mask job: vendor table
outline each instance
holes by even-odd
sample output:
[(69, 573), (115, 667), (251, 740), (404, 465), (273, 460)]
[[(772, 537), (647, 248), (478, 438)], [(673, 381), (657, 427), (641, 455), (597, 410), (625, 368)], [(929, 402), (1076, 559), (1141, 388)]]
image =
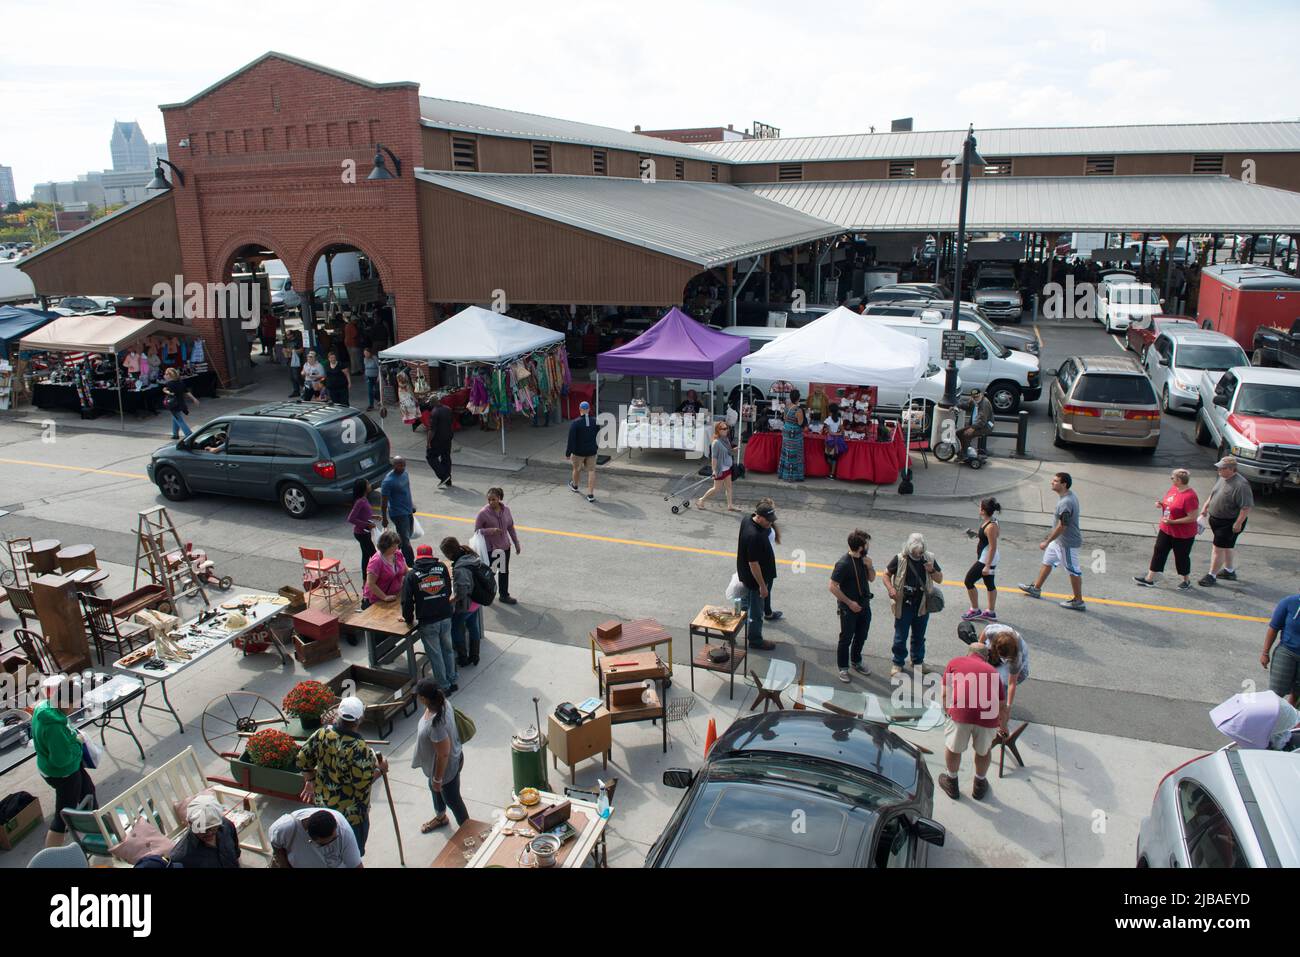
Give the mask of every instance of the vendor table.
[[(63, 409), (76, 412), (82, 407), (75, 385), (69, 384), (35, 383), (32, 389), (33, 406), (44, 409)], [(121, 391), (121, 411), (130, 413), (157, 412), (162, 411), (162, 391), (160, 383), (140, 392), (125, 386)], [(218, 382), (215, 372), (209, 371), (182, 378), (182, 383), (187, 391), (199, 397), (216, 397)], [(119, 410), (119, 391), (115, 388), (92, 388), (91, 392), (93, 405), (96, 411), (117, 414)]]
[[(895, 439), (890, 442), (859, 440), (848, 440), (846, 452), (838, 459), (837, 480), (852, 480), (886, 484), (895, 484), (906, 463), (905, 441), (901, 430), (895, 430)], [(782, 437), (779, 431), (755, 433), (746, 444), (744, 450), (744, 463), (746, 470), (758, 473), (775, 473), (779, 463)], [(825, 436), (804, 432), (805, 476), (809, 478), (827, 477), (829, 472), (825, 457)]]
[[(660, 723), (663, 737), (663, 753), (667, 752), (667, 691), (670, 669), (654, 651), (641, 653), (607, 655), (599, 662), (601, 682), (604, 688), (605, 706), (612, 724), (630, 723), (648, 720)], [(614, 697), (614, 689), (627, 685), (641, 686), (647, 679), (655, 685), (649, 691), (651, 699), (647, 704), (638, 696), (632, 702), (617, 701)]]
[(338, 613), (340, 628), (353, 632), (360, 632), (366, 640), (369, 664), (373, 668), (378, 668), (405, 652), (409, 677), (415, 678), (417, 674), (414, 646), (418, 633), (415, 627), (407, 624), (403, 618), (400, 601), (375, 603), (364, 609), (350, 603)]
[[(691, 672), (691, 687), (694, 692), (694, 672), (696, 668), (729, 674), (729, 701), (734, 697), (734, 677), (747, 657), (748, 647), (739, 650), (736, 646), (737, 639), (745, 626), (746, 618), (744, 614), (735, 615), (734, 619), (728, 623), (720, 623), (709, 617), (708, 613), (717, 609), (707, 606), (698, 613), (689, 626), (688, 650)], [(714, 662), (709, 657), (711, 638), (720, 640), (725, 643), (729, 651), (727, 662)], [(698, 636), (703, 642), (701, 652), (696, 656), (693, 651), (693, 639)]]
[[(606, 827), (608, 819), (600, 817), (595, 803), (542, 791), (538, 807), (567, 800), (571, 803), (570, 822), (578, 833), (562, 845), (556, 857), (555, 868), (580, 868), (594, 855), (597, 866), (607, 866)], [(522, 867), (518, 859), (532, 838), (503, 834), (505, 829), (517, 830), (527, 826), (527, 822), (513, 822), (501, 815), (497, 819), (488, 838), (482, 841), (473, 857), (465, 866), (474, 869), (496, 866), (508, 868)]]
[[(449, 393), (441, 397), (438, 401), (456, 413), (464, 411), (469, 403), (470, 393), (469, 386)], [(422, 423), (426, 429), (431, 428), (432, 410), (422, 409), (421, 414)], [(454, 415), (452, 421), (453, 432), (460, 431), (461, 427), (458, 416)]]
[(629, 417), (619, 422), (618, 439), (618, 448), (673, 450), (696, 453), (702, 458), (707, 456), (712, 436), (712, 422), (706, 412), (695, 415), (674, 416), (669, 420), (663, 415)]
[(589, 633), (591, 652), (592, 670), (598, 675), (598, 693), (603, 693), (602, 673), (597, 664), (596, 651), (600, 651), (602, 655), (620, 654), (641, 649), (648, 649), (652, 650), (660, 644), (668, 644), (667, 675), (672, 676), (672, 637), (655, 619), (646, 618), (623, 623), (619, 635), (609, 639), (600, 639), (594, 629)]
[[(105, 732), (110, 729), (130, 736), (139, 751), (141, 760), (145, 760), (145, 752), (129, 721), (125, 706), (131, 701), (145, 696), (146, 686), (143, 680), (123, 675), (112, 675), (102, 672), (90, 672), (92, 688), (83, 693), (83, 708), (71, 713), (68, 719), (71, 726), (79, 731), (92, 727), (100, 728), (101, 743), (106, 745)], [(5, 773), (35, 757), (35, 750), (30, 744), (30, 728), (26, 734), (15, 736), (7, 747), (0, 747), (0, 775)]]
[[(136, 716), (141, 720), (143, 710), (147, 708), (170, 713), (183, 734), (184, 725), (169, 699), (167, 682), (195, 665), (211, 654), (263, 625), (268, 621), (285, 610), (285, 604), (272, 604), (270, 600), (279, 596), (249, 592), (263, 599), (243, 613), (248, 622), (238, 629), (228, 630), (221, 624), (226, 614), (222, 612), (202, 625), (197, 624), (199, 615), (182, 624), (177, 630), (190, 632), (188, 636), (176, 640), (180, 646), (191, 653), (191, 657), (183, 661), (162, 661), (163, 667), (159, 669), (144, 668), (145, 663), (156, 659), (152, 657), (125, 667), (117, 663), (112, 664), (114, 670), (161, 686), (165, 707), (149, 704), (142, 697)], [(275, 638), (274, 632), (268, 632), (280, 655), (283, 664), (289, 664), (292, 659), (291, 651)]]
[[(436, 868), (457, 869), (466, 867), (468, 862), (465, 856), (467, 852), (472, 854), (476, 853), (481, 834), (492, 830), (492, 823), (469, 819), (452, 834), (442, 850), (434, 860), (431, 867)], [(473, 839), (468, 849), (465, 842), (468, 837)]]

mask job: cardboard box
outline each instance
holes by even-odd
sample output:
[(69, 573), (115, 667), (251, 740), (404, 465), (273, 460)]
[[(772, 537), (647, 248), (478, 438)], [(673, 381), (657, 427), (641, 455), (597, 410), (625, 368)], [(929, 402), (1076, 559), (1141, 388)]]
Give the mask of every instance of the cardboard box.
[(338, 616), (321, 610), (309, 608), (292, 616), (296, 632), (303, 637), (317, 641), (333, 639), (337, 642), (339, 631), (339, 623)]
[(34, 799), (27, 806), (11, 819), (0, 824), (0, 850), (10, 850), (38, 826), (43, 822), (43, 812), (38, 798)]
[(596, 631), (596, 635), (599, 640), (610, 640), (621, 636), (622, 627), (621, 623), (617, 621), (608, 621), (597, 626)]

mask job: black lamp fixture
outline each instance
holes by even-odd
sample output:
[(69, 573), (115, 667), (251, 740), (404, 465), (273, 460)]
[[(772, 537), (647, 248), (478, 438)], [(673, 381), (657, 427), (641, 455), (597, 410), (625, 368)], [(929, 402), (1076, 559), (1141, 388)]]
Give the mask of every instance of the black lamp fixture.
[(175, 178), (184, 187), (184, 176), (180, 169), (168, 160), (161, 157), (156, 157), (156, 166), (153, 178), (145, 188), (149, 190), (168, 190), (172, 188), (171, 183), (165, 177), (163, 168), (164, 164), (172, 170)]
[[(401, 176), (401, 162), (389, 149), (381, 144), (376, 144), (376, 150), (373, 163), (373, 168), (367, 179), (371, 181), (392, 179)], [(390, 173), (385, 164), (384, 157), (385, 152), (393, 162), (396, 174)]]

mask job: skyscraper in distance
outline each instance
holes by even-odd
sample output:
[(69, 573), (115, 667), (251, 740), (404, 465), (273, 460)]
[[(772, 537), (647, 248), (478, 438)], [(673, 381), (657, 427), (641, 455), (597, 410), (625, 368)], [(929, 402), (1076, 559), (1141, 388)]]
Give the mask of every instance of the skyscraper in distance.
[(114, 125), (110, 146), (114, 171), (148, 169), (152, 166), (150, 146), (139, 124), (135, 121), (128, 122), (116, 121)]
[(12, 169), (11, 167), (0, 165), (0, 209), (6, 206), (10, 203), (17, 202), (17, 198)]

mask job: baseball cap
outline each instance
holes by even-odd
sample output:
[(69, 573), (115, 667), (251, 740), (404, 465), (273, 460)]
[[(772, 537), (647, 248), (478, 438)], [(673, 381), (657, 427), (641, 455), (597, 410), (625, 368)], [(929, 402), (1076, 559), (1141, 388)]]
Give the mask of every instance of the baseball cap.
[(355, 696), (349, 696), (342, 699), (338, 707), (339, 716), (345, 720), (350, 721), (355, 721), (359, 720), (364, 716), (365, 710), (365, 704), (361, 699)]
[(222, 807), (216, 798), (209, 795), (199, 795), (190, 801), (186, 808), (186, 819), (191, 829), (197, 833), (205, 833), (221, 825), (223, 814)]
[(579, 407), (580, 411), (586, 411), (590, 409), (590, 404), (585, 400), (580, 402)]
[(433, 557), (433, 549), (431, 545), (425, 544), (417, 546), (415, 555), (418, 557)]
[(1228, 455), (1223, 457), (1215, 463), (1215, 469), (1228, 467), (1236, 469), (1237, 465), (1237, 458), (1231, 455)]

